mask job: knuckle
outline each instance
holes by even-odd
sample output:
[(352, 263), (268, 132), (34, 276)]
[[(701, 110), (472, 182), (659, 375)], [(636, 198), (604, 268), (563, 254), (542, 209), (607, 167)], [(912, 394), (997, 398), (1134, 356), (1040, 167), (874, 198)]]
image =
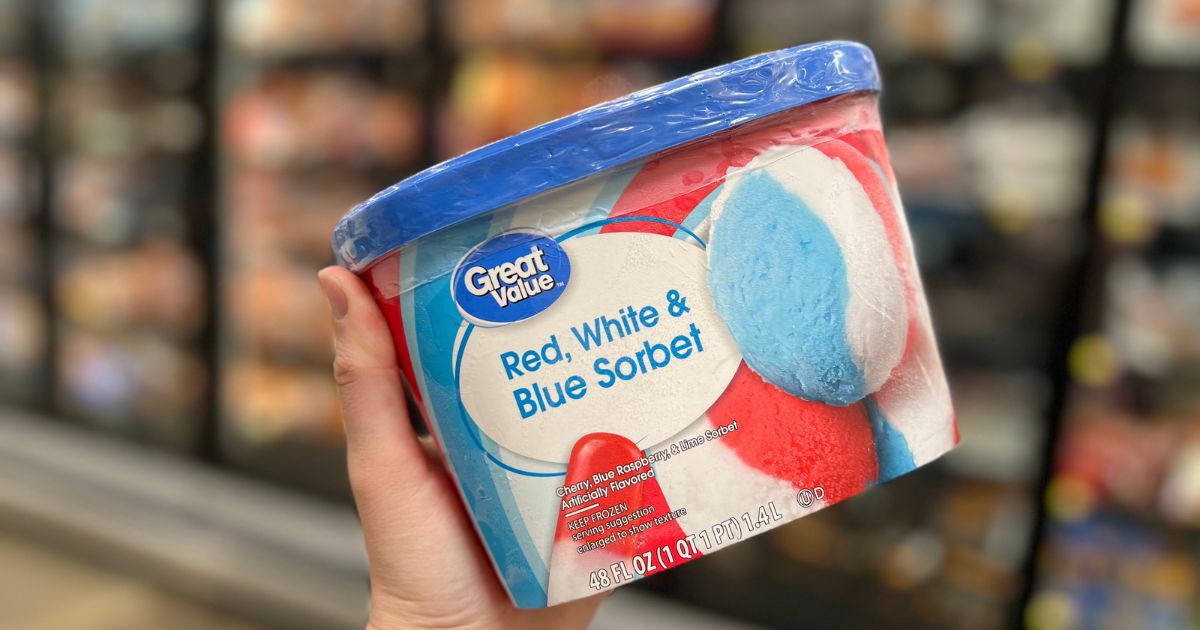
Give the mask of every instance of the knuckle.
[(335, 383), (339, 388), (346, 388), (351, 387), (360, 379), (361, 371), (358, 365), (340, 352), (333, 361), (332, 370)]

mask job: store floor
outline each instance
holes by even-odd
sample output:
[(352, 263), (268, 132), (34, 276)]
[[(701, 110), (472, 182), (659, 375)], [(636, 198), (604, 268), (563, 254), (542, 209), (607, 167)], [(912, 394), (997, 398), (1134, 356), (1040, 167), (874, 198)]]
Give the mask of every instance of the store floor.
[(200, 603), (172, 594), (144, 581), (96, 565), (0, 529), (0, 627), (30, 630), (134, 630), (168, 628), (175, 630), (209, 630), (216, 627), (225, 630), (259, 630), (263, 627), (210, 608)]

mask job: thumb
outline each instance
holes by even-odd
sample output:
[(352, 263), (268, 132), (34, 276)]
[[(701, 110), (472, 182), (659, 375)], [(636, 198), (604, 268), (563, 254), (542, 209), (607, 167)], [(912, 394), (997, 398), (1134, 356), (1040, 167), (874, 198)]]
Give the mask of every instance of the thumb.
[(373, 486), (393, 486), (417, 483), (428, 470), (429, 463), (409, 421), (400, 372), (388, 326), (364, 282), (348, 270), (335, 266), (321, 270), (317, 276), (329, 302), (333, 317), (335, 357), (333, 371), (341, 400), (347, 440), (347, 455), (350, 480), (357, 499), (367, 499)]

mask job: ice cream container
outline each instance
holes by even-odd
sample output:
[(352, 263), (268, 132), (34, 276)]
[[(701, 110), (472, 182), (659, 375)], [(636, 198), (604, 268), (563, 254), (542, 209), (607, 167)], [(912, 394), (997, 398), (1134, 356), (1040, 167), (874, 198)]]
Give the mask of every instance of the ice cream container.
[(391, 329), (402, 370), (502, 582), (518, 607), (543, 607), (594, 594), (698, 558), (867, 490), (939, 457), (958, 441), (953, 412), (878, 115), (879, 74), (870, 49), (850, 42), (823, 42), (755, 56), (600, 104), (450, 160), (405, 179), (351, 210), (334, 229), (337, 260), (368, 281)]

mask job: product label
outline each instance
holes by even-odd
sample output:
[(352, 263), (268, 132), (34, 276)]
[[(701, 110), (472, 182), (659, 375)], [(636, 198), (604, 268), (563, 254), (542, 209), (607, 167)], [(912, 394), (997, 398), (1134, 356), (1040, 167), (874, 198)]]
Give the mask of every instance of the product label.
[(404, 366), (483, 541), (513, 599), (524, 607), (565, 602), (666, 570), (865, 491), (937, 458), (957, 441), (954, 416), (898, 202), (877, 129), (804, 144), (805, 128), (788, 125), (704, 150), (687, 149), (556, 190), (408, 245), (399, 252), (400, 299), (383, 304), (401, 311), (391, 322), (409, 352)]
[(491, 238), (469, 252), (458, 265), (453, 274), (452, 295), (463, 317), (479, 326), (497, 326), (525, 320), (545, 310), (563, 294), (571, 273), (570, 260), (562, 248), (553, 238), (535, 231), (511, 231)]
[(499, 328), (474, 328), (466, 342), (460, 366), (460, 395), (467, 412), (491, 439), (515, 453), (547, 462), (567, 462), (573, 445), (581, 435), (600, 432), (622, 435), (644, 449), (671, 437), (706, 411), (730, 382), (741, 360), (736, 347), (716, 313), (705, 280), (705, 251), (697, 245), (663, 235), (627, 233), (580, 237), (561, 244), (574, 263), (573, 277), (558, 301), (535, 318)]

